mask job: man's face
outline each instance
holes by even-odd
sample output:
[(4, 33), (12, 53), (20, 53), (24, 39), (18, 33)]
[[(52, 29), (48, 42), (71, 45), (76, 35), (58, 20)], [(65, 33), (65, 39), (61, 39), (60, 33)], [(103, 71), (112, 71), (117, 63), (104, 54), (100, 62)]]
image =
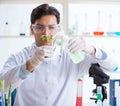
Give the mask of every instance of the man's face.
[[(47, 16), (42, 16), (41, 18), (36, 20), (34, 24), (31, 25), (32, 32), (34, 35), (36, 43), (37, 46), (48, 45), (52, 45), (52, 44), (54, 41), (56, 37), (56, 34), (58, 30), (58, 26), (56, 17), (53, 15), (45, 15)], [(41, 36), (45, 35), (44, 36), (44, 37), (49, 39), (52, 35), (53, 40), (51, 41), (46, 40), (48, 39), (42, 39)]]

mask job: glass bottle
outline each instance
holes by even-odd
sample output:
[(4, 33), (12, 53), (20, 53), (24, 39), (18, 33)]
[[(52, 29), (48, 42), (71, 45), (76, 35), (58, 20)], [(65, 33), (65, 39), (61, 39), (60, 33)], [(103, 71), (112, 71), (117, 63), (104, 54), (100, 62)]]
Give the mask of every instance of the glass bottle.
[(11, 35), (10, 34), (10, 30), (9, 23), (7, 22), (5, 22), (4, 31), (5, 32), (3, 32), (5, 36)]
[(26, 34), (26, 30), (25, 25), (23, 21), (21, 21), (20, 26), (20, 30), (19, 35), (21, 36), (25, 36)]

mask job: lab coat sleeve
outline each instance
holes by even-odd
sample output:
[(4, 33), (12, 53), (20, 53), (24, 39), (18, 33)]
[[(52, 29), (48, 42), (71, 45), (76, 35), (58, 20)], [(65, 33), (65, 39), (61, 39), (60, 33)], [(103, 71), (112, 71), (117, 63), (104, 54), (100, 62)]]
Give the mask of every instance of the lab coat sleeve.
[(103, 68), (103, 70), (108, 71), (112, 71), (110, 72), (114, 71), (114, 68), (115, 70), (117, 66), (118, 68), (118, 64), (114, 57), (114, 55), (110, 52), (105, 52), (104, 50), (97, 48), (96, 47), (96, 52), (94, 56), (97, 63), (99, 63), (101, 68)]
[(96, 63), (98, 63), (103, 71), (106, 72), (113, 72), (116, 67), (118, 67), (118, 63), (111, 52), (106, 51), (102, 49), (96, 48), (96, 52), (95, 55), (90, 55), (88, 54), (86, 55), (84, 60), (79, 64), (78, 65), (79, 74), (78, 75), (82, 76), (88, 74), (89, 74), (89, 69), (91, 65), (91, 64)]
[(19, 77), (22, 79), (28, 78), (27, 77), (30, 73), (31, 72), (26, 69), (26, 64), (22, 64), (24, 65), (21, 65), (21, 68), (19, 72)]
[(24, 56), (16, 55), (11, 55), (5, 63), (2, 70), (0, 72), (0, 79), (5, 80), (5, 91), (8, 91), (8, 86), (9, 88), (10, 83), (12, 83), (12, 89), (14, 89), (20, 85), (24, 78), (26, 78), (26, 76), (30, 73), (26, 71), (22, 71), (27, 67), (25, 67), (26, 63), (26, 60)]

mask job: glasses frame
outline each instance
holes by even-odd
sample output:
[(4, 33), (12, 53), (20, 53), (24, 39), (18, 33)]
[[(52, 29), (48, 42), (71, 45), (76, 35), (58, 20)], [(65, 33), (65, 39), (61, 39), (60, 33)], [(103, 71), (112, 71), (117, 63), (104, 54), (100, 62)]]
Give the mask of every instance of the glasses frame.
[(46, 25), (38, 24), (32, 24), (32, 28), (34, 33), (44, 33), (46, 30), (47, 27), (48, 29), (49, 30), (51, 34), (56, 33), (60, 30), (60, 24), (53, 24), (45, 26)]

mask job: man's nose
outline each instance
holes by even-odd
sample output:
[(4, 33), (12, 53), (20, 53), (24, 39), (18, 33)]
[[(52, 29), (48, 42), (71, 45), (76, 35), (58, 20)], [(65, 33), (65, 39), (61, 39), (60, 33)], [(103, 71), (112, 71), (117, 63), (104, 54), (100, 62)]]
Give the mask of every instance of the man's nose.
[(45, 27), (43, 33), (44, 35), (48, 37), (49, 35), (50, 37), (50, 31), (48, 27)]

